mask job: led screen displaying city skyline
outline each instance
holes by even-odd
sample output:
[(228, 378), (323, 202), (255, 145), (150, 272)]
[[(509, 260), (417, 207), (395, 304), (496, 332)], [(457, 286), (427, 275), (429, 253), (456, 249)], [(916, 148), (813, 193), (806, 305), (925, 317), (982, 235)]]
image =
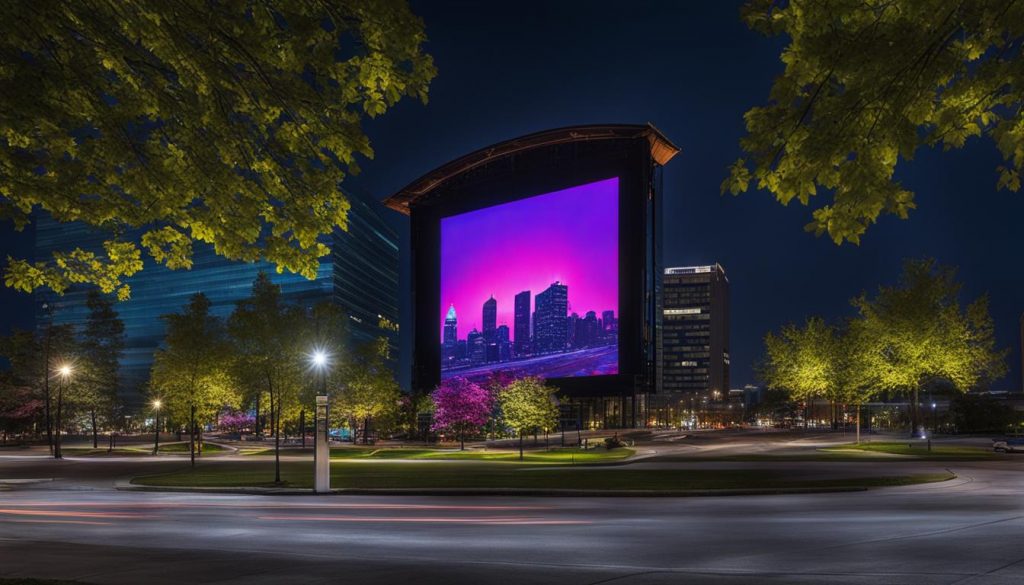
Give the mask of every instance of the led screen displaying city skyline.
[(441, 219), (440, 337), (442, 379), (458, 376), (480, 379), (499, 369), (552, 378), (618, 374), (618, 229), (619, 179), (615, 177)]

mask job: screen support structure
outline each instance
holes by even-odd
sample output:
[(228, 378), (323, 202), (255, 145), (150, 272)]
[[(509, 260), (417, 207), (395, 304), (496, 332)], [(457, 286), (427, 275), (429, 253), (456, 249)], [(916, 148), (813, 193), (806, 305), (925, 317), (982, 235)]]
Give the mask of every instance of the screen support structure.
[(317, 494), (330, 492), (330, 463), (328, 422), (329, 404), (328, 396), (316, 396), (315, 423), (315, 445), (314, 458), (315, 462), (314, 469), (314, 490)]

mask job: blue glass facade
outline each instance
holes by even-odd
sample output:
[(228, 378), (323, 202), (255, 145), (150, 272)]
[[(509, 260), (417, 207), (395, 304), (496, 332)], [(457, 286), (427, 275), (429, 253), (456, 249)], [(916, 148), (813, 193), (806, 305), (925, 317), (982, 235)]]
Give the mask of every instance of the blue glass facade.
[[(324, 300), (332, 300), (349, 315), (352, 342), (364, 342), (384, 335), (390, 340), (393, 367), (397, 362), (397, 343), (398, 237), (381, 216), (379, 203), (363, 196), (348, 194), (352, 205), (347, 232), (337, 232), (332, 239), (332, 253), (322, 261), (316, 280), (309, 280), (297, 274), (278, 274), (274, 266), (266, 262), (246, 263), (228, 261), (216, 255), (210, 245), (195, 245), (192, 270), (170, 270), (146, 257), (144, 269), (128, 280), (132, 290), (131, 299), (115, 305), (125, 325), (126, 347), (121, 363), (122, 395), (128, 406), (140, 404), (142, 391), (147, 381), (154, 351), (162, 341), (164, 330), (161, 315), (180, 311), (194, 293), (203, 292), (212, 301), (212, 313), (226, 318), (235, 307), (236, 302), (248, 296), (254, 279), (262, 269), (280, 287), (287, 302), (307, 307)], [(47, 258), (56, 250), (69, 250), (76, 246), (98, 250), (104, 236), (81, 224), (61, 224), (41, 216), (36, 225), (36, 258)], [(85, 303), (88, 287), (74, 287), (61, 296), (46, 291), (36, 294), (36, 321), (83, 325), (88, 312)]]

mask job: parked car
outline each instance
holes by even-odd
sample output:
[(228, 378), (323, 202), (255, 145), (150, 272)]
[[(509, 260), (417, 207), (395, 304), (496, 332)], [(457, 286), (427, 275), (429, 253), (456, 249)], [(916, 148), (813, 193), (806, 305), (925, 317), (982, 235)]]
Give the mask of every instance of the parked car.
[(993, 440), (993, 449), (997, 452), (1024, 452), (1024, 438), (1006, 438), (1008, 439), (997, 440)]

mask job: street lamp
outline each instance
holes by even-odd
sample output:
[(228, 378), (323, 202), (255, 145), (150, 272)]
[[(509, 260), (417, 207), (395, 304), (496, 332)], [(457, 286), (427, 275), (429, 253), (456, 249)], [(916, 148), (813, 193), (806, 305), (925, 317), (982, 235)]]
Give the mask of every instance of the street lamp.
[[(320, 395), (326, 395), (326, 373), (329, 363), (329, 356), (323, 349), (315, 349), (310, 356), (310, 360), (312, 367), (319, 371), (320, 379)], [(306, 445), (305, 420), (305, 408), (300, 413), (300, 428), (302, 447), (304, 449)]]
[(160, 399), (156, 399), (152, 402), (152, 406), (155, 412), (154, 437), (154, 447), (153, 454), (157, 456), (159, 447), (159, 440), (160, 424), (159, 422), (160, 410), (162, 403)]
[(63, 391), (66, 380), (73, 374), (73, 368), (67, 363), (58, 366), (57, 370), (59, 383), (58, 384), (57, 410), (56, 423), (57, 430), (55, 439), (54, 452), (55, 459), (62, 459), (61, 442), (62, 418)]

